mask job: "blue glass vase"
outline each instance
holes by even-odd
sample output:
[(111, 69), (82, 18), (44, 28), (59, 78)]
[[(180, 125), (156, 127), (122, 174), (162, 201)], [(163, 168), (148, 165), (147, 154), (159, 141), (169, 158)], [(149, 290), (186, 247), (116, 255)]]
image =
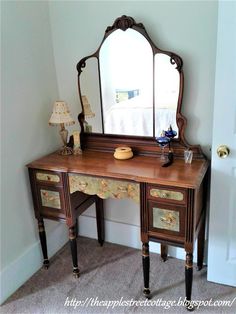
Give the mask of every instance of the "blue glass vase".
[(161, 149), (161, 155), (160, 159), (163, 161), (166, 161), (165, 151), (165, 147), (169, 144), (170, 140), (170, 138), (165, 135), (165, 131), (163, 131), (160, 137), (156, 137), (156, 140), (159, 145)]
[(174, 138), (177, 134), (177, 132), (173, 130), (171, 124), (166, 132), (165, 130), (165, 136), (171, 139)]

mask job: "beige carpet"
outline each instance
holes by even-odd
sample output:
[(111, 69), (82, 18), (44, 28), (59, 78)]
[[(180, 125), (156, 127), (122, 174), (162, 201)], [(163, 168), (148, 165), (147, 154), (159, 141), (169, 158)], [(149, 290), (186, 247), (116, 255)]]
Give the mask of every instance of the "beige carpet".
[[(41, 269), (29, 280), (11, 297), (5, 303), (1, 308), (1, 313), (29, 313), (33, 314), (52, 313), (155, 313), (188, 313), (183, 306), (175, 306), (167, 309), (163, 306), (155, 306), (153, 302), (172, 300), (178, 302), (179, 298), (185, 296), (184, 273), (184, 262), (170, 257), (166, 263), (160, 262), (160, 256), (156, 254), (151, 254), (150, 286), (153, 296), (148, 306), (141, 303), (146, 300), (142, 295), (143, 282), (141, 252), (134, 249), (108, 243), (105, 243), (103, 247), (99, 246), (96, 240), (84, 238), (78, 238), (79, 267), (81, 271), (80, 279), (73, 278), (71, 271), (71, 257), (68, 243), (51, 261), (51, 267), (47, 270)], [(208, 282), (206, 278), (206, 267), (200, 272), (194, 271), (194, 278), (192, 296), (193, 300), (232, 300), (236, 295), (236, 288), (216, 284)], [(236, 313), (236, 299), (232, 307), (202, 307), (195, 309), (195, 313)], [(112, 309), (112, 302), (107, 309), (108, 301), (119, 301), (124, 306), (117, 306)], [(140, 301), (140, 304), (124, 305), (128, 300)], [(76, 309), (72, 306), (64, 306), (67, 299), (67, 303), (77, 305)]]

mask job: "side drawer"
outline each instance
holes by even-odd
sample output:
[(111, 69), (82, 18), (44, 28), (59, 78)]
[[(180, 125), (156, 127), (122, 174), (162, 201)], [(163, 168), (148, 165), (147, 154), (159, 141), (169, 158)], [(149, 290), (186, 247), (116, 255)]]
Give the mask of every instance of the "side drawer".
[(65, 219), (65, 212), (64, 214), (65, 205), (63, 196), (63, 192), (62, 188), (55, 187), (51, 186), (41, 185), (37, 185), (37, 191), (39, 206), (39, 210), (42, 215), (46, 218), (59, 219)]
[(147, 194), (147, 199), (157, 201), (166, 202), (175, 204), (180, 205), (186, 205), (187, 203), (187, 191), (186, 189), (170, 187), (166, 186), (156, 185), (148, 185)]
[(185, 215), (186, 211), (185, 207), (181, 206), (174, 206), (169, 204), (158, 202), (148, 201), (149, 223), (149, 233), (151, 232), (154, 237), (160, 237), (164, 239), (171, 240), (179, 240), (184, 239), (185, 231)]
[(35, 170), (34, 173), (36, 182), (40, 184), (40, 183), (48, 185), (57, 186), (62, 186), (62, 178), (60, 173), (58, 172), (49, 171), (39, 170)]

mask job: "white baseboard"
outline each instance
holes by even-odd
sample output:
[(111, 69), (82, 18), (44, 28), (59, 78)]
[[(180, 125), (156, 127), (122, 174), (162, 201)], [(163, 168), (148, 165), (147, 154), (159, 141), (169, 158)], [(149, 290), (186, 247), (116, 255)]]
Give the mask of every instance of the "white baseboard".
[[(139, 249), (141, 248), (140, 233), (140, 227), (135, 225), (126, 224), (107, 220), (105, 222), (105, 241), (122, 245)], [(82, 215), (79, 219), (79, 234), (86, 237), (93, 238), (97, 238), (96, 227), (96, 218), (90, 216)], [(184, 249), (170, 246), (169, 245), (168, 250), (170, 256), (180, 259), (185, 260), (185, 253)], [(152, 252), (160, 254), (160, 243), (150, 242), (150, 252)], [(194, 262), (196, 262), (196, 248), (194, 254)]]
[[(42, 267), (42, 259), (41, 246), (39, 241), (29, 248), (20, 256), (10, 264), (8, 265), (1, 271), (0, 276), (1, 289), (0, 290), (0, 305), (22, 285), (37, 271)], [(58, 224), (54, 229), (47, 233), (48, 254), (49, 258), (55, 254), (61, 247), (63, 247), (68, 240), (68, 232), (65, 224)]]

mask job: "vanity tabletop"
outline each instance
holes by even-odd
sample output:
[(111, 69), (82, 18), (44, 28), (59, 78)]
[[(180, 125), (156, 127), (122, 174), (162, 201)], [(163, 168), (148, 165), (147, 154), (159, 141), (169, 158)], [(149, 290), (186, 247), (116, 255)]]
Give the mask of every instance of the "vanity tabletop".
[(191, 164), (185, 164), (184, 159), (174, 159), (173, 164), (168, 167), (161, 167), (161, 162), (159, 157), (141, 156), (134, 156), (133, 158), (126, 160), (118, 160), (113, 157), (113, 153), (86, 150), (80, 155), (73, 155), (63, 156), (55, 152), (31, 162), (26, 166), (29, 168), (79, 174), (91, 175), (116, 179), (120, 179), (131, 180), (137, 182), (144, 182), (156, 184), (169, 185), (187, 188), (198, 188), (200, 185), (208, 168), (209, 162), (203, 159), (193, 160)]

